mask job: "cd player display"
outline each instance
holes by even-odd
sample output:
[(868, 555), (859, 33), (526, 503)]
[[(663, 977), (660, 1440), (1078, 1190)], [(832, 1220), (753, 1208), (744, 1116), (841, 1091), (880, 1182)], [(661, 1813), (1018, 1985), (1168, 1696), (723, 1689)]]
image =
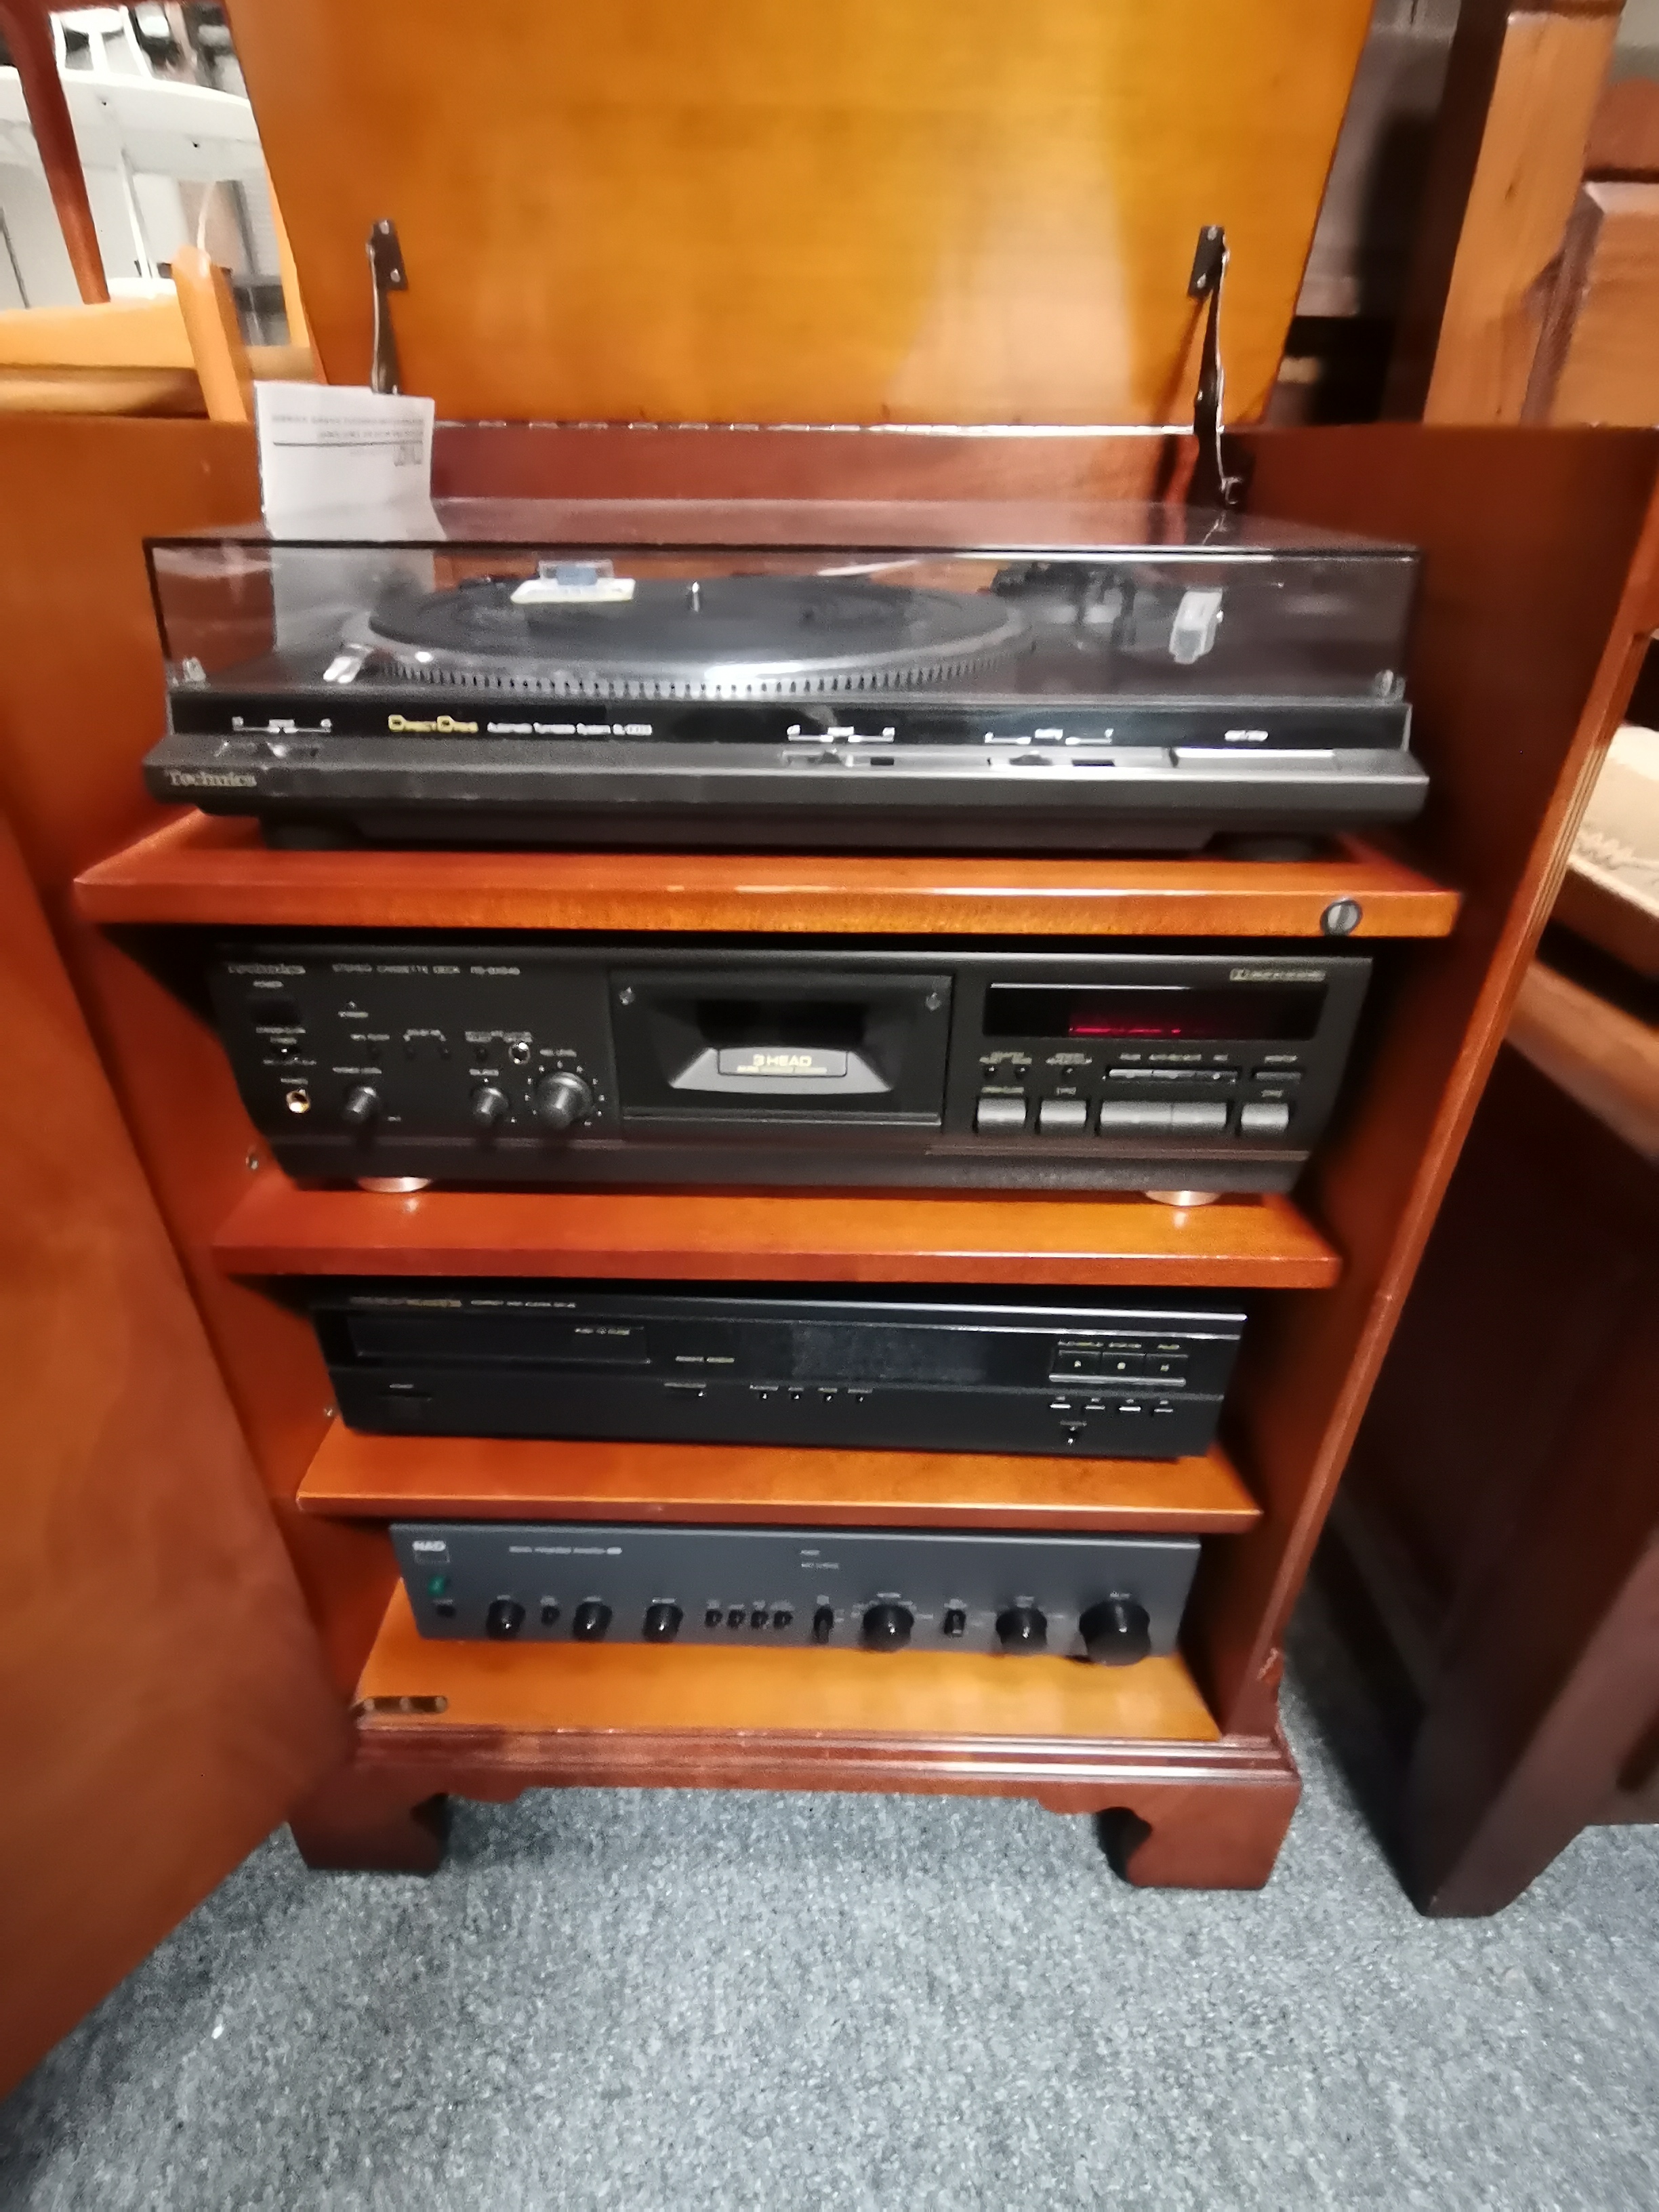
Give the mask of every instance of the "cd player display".
[(1172, 1651), (1200, 1551), (1194, 1540), (589, 1523), (395, 1523), (391, 1533), (418, 1631), (430, 1638), (583, 1643), (624, 1642), (786, 1650), (800, 1646), (885, 1653), (914, 1650), (1063, 1657), (1120, 1667)]
[(945, 1451), (1172, 1458), (1202, 1453), (1212, 1442), (1244, 1317), (1236, 1305), (1150, 1293), (1093, 1300), (1045, 1291), (709, 1285), (435, 1280), (317, 1284), (311, 1305), (343, 1419), (360, 1431), (434, 1435), (623, 1439)]
[(169, 732), (145, 763), (155, 796), (260, 817), (277, 839), (950, 849), (1194, 849), (1218, 833), (1311, 835), (1414, 815), (1427, 786), (1409, 750), (1403, 671), (1419, 556), (1410, 549), (1241, 516), (1156, 507), (1052, 511), (982, 506), (576, 505), (446, 501), (424, 538), (343, 541), (326, 520), (274, 541), (246, 531), (157, 541), (148, 549), (168, 672)]
[(550, 936), (509, 939), (269, 940), (224, 946), (211, 976), (215, 1007), (247, 1107), (283, 1166), (296, 1176), (342, 1181), (404, 1177), (480, 1183), (811, 1185), (1245, 1191), (1289, 1188), (1331, 1111), (1371, 965), (1358, 953), (1215, 949), (1084, 952), (1066, 945), (765, 939), (593, 939)]

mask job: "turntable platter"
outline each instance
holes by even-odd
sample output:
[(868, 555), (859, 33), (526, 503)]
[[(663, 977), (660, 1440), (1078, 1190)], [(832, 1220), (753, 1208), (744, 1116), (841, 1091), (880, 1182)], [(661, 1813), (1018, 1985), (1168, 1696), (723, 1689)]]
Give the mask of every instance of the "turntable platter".
[(392, 662), (399, 676), (436, 684), (574, 697), (709, 699), (788, 699), (912, 689), (958, 679), (1030, 642), (1026, 617), (993, 594), (917, 589), (856, 578), (720, 575), (696, 581), (639, 580), (630, 598), (602, 604), (514, 603), (519, 579), (482, 578), (437, 592), (407, 592), (386, 597), (345, 640)]

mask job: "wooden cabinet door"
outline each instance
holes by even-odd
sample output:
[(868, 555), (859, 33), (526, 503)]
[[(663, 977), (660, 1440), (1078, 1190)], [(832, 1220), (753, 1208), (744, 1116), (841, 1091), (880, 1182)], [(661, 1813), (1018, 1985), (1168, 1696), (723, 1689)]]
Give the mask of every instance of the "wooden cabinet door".
[(190, 1295), (9, 829), (0, 829), (0, 2094), (13, 2083), (256, 1844), (345, 1751), (345, 1718)]

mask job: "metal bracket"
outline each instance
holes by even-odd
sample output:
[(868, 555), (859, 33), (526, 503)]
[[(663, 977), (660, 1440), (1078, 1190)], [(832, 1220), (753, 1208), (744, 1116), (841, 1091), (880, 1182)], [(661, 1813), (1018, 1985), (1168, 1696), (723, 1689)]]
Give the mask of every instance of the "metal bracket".
[(1226, 510), (1237, 508), (1242, 501), (1245, 482), (1242, 472), (1228, 467), (1227, 443), (1222, 422), (1224, 377), (1219, 343), (1219, 316), (1224, 276), (1229, 258), (1224, 228), (1209, 224), (1200, 229), (1188, 288), (1188, 297), (1208, 301), (1194, 407), (1194, 429), (1199, 449), (1188, 494), (1189, 505)]
[(394, 222), (382, 218), (372, 224), (366, 244), (373, 284), (373, 339), (369, 386), (377, 393), (398, 393), (400, 389), (400, 369), (388, 298), (390, 292), (408, 290), (408, 282)]

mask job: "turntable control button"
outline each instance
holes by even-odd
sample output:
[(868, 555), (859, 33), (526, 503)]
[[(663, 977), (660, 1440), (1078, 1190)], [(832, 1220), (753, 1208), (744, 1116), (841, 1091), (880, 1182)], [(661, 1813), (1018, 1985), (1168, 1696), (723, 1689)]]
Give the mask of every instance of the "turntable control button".
[(593, 1095), (590, 1085), (580, 1076), (566, 1072), (548, 1076), (536, 1086), (533, 1103), (536, 1117), (544, 1127), (556, 1133), (568, 1129), (586, 1119), (593, 1107)]
[(493, 1085), (483, 1085), (472, 1092), (470, 1106), (471, 1118), (477, 1127), (485, 1130), (492, 1130), (507, 1117), (510, 1110), (510, 1101), (503, 1091)]
[(1024, 1097), (982, 1094), (977, 1103), (975, 1121), (976, 1133), (1023, 1131), (1026, 1125), (1027, 1104)]
[(359, 1085), (349, 1091), (341, 1109), (341, 1118), (350, 1128), (364, 1129), (378, 1118), (382, 1105), (379, 1094), (371, 1085)]
[(1087, 1132), (1090, 1113), (1089, 1103), (1086, 1099), (1049, 1097), (1042, 1101), (1038, 1109), (1037, 1126), (1039, 1133), (1046, 1134), (1081, 1134)]
[(1266, 1136), (1284, 1134), (1289, 1127), (1290, 1106), (1283, 1102), (1248, 1102), (1240, 1107), (1239, 1130), (1243, 1135)]

